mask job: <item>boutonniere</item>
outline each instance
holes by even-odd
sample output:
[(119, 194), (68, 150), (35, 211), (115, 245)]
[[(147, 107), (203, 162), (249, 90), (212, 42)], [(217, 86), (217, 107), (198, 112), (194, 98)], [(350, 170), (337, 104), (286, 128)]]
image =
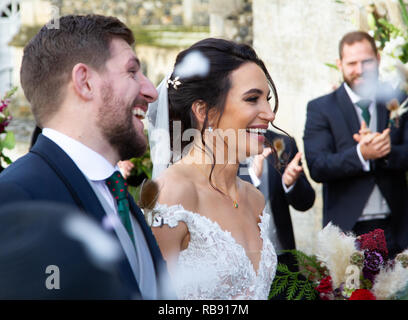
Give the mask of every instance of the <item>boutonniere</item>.
[(154, 209), (158, 199), (159, 193), (159, 188), (157, 183), (153, 180), (145, 179), (142, 184), (140, 191), (140, 199), (138, 205), (143, 211), (146, 221), (149, 226), (153, 225), (156, 213), (158, 213)]
[(273, 146), (277, 154), (277, 157), (280, 159), (285, 148), (285, 144), (283, 138), (277, 138), (273, 140)]
[(272, 143), (274, 149), (276, 153), (276, 155), (278, 162), (279, 163), (278, 168), (281, 168), (281, 166), (285, 166), (287, 163), (289, 156), (285, 151), (284, 153), (285, 147), (285, 143), (283, 138), (275, 138)]
[(386, 108), (390, 111), (390, 114), (388, 126), (390, 129), (393, 125), (394, 126), (399, 129), (400, 122), (400, 118), (404, 113), (408, 111), (408, 108), (406, 107), (408, 102), (408, 98), (404, 100), (402, 104), (400, 105), (397, 99), (394, 98), (386, 104)]

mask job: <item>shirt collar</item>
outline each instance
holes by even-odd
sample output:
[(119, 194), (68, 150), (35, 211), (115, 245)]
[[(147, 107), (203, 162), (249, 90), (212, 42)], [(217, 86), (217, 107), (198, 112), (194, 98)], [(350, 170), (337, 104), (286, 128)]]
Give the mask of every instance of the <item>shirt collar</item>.
[[(357, 94), (349, 87), (347, 83), (344, 82), (344, 85), (345, 89), (353, 104), (355, 104), (359, 101), (363, 99), (362, 97), (361, 97)], [(376, 100), (372, 97), (369, 97), (369, 99), (373, 102)]]
[(44, 128), (41, 133), (54, 142), (68, 155), (81, 171), (89, 180), (96, 181), (104, 180), (112, 175), (115, 171), (119, 171), (117, 164), (115, 167), (106, 159), (101, 155), (78, 141), (62, 133), (50, 128)]

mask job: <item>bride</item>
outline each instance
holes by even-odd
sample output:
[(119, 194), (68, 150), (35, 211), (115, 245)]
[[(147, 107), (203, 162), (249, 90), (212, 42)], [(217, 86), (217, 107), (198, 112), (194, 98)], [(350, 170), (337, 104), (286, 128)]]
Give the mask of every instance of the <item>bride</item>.
[[(262, 193), (253, 186), (237, 177), (239, 162), (249, 156), (262, 153), (265, 140), (263, 134), (274, 119), (278, 103), (275, 86), (263, 63), (250, 46), (225, 40), (209, 38), (201, 41), (179, 54), (176, 60), (174, 72), (162, 82), (158, 89), (159, 97), (157, 102), (149, 106), (149, 136), (156, 179), (160, 190), (158, 201), (154, 209), (154, 219), (152, 229), (169, 269), (179, 299), (267, 299), (276, 268), (276, 253), (267, 233), (270, 215), (264, 212), (265, 202)], [(170, 138), (162, 135), (159, 139), (155, 132), (170, 128)], [(274, 111), (270, 105), (270, 98), (274, 97)], [(168, 164), (173, 157), (172, 165), (163, 171)], [(176, 157), (182, 150), (182, 156)]]

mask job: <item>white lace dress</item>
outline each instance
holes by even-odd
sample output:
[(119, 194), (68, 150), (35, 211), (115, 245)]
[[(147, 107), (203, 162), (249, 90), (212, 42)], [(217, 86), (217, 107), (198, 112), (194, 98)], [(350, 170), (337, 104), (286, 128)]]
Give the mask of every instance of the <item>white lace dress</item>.
[(261, 237), (263, 241), (262, 249), (258, 272), (254, 268), (243, 247), (235, 241), (230, 232), (222, 230), (219, 224), (199, 214), (184, 209), (181, 205), (169, 206), (158, 203), (155, 208), (156, 215), (151, 227), (160, 227), (163, 223), (171, 227), (176, 227), (181, 220), (187, 225), (190, 235), (190, 240), (187, 248), (179, 253), (176, 271), (172, 275), (172, 281), (179, 299), (205, 299), (209, 300), (246, 299), (264, 300), (268, 298), (270, 287), (276, 272), (277, 257), (273, 246), (267, 234), (270, 215), (264, 211), (259, 224)]

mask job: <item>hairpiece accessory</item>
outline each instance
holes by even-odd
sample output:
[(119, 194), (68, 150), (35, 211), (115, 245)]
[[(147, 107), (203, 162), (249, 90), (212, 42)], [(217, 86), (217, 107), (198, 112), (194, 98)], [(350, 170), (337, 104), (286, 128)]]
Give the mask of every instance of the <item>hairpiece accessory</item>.
[(169, 86), (169, 84), (172, 85), (175, 90), (177, 90), (178, 86), (182, 84), (181, 83), (179, 80), (180, 77), (178, 76), (172, 80), (169, 78), (167, 81), (167, 89)]

